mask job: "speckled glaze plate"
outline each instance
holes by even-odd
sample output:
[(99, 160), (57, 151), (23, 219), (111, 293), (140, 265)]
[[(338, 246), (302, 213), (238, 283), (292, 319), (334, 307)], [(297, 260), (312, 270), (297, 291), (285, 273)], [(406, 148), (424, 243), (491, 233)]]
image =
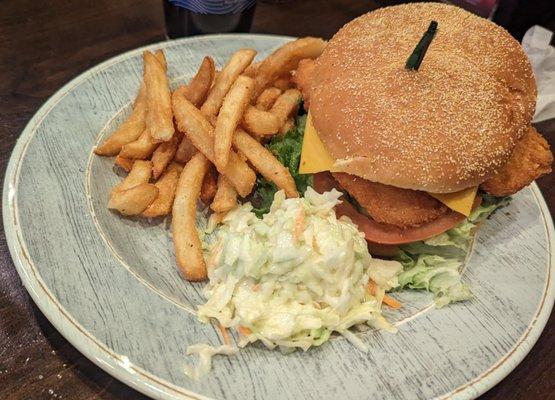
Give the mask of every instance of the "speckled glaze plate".
[[(220, 343), (215, 327), (197, 322), (193, 311), (202, 300), (201, 283), (185, 283), (176, 270), (167, 220), (124, 219), (106, 209), (109, 190), (120, 178), (113, 170), (113, 159), (93, 156), (91, 149), (126, 117), (138, 87), (142, 68), (141, 48), (102, 63), (68, 83), (46, 102), (25, 128), (13, 152), (5, 178), (3, 200), (4, 227), (12, 256), (23, 283), (40, 309), (72, 344), (104, 370), (145, 394), (162, 399), (208, 398), (245, 399), (383, 399), (474, 398), (496, 384), (524, 358), (539, 336), (549, 316), (554, 300), (554, 229), (549, 212), (535, 183), (515, 196), (511, 204), (482, 225), (463, 273), (473, 290), (474, 299), (436, 311), (428, 294), (406, 292), (400, 295), (403, 311), (387, 314), (400, 327), (397, 334), (369, 331), (358, 334), (371, 350), (364, 355), (340, 337), (317, 349), (286, 355), (257, 346), (247, 347), (237, 357), (215, 357), (213, 373), (198, 382), (190, 381), (183, 372), (183, 365), (194, 361), (185, 356), (186, 346), (197, 342)], [(220, 66), (238, 47), (256, 47), (261, 58), (289, 38), (257, 35), (203, 36), (147, 46), (166, 50), (172, 84), (189, 79), (205, 54), (213, 55)]]

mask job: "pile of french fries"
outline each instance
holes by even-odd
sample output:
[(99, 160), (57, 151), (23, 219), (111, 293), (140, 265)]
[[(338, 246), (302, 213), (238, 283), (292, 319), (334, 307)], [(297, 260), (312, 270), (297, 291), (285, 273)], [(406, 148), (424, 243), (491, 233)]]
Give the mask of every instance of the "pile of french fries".
[(240, 49), (234, 53), (221, 70), (217, 71), (212, 57), (205, 57), (196, 74), (186, 85), (181, 85), (172, 92), (167, 74), (167, 65), (164, 53), (160, 50), (143, 53), (144, 70), (142, 82), (130, 115), (94, 152), (101, 156), (115, 156), (115, 164), (129, 173), (125, 179), (112, 189), (107, 207), (127, 216), (161, 217), (172, 213), (172, 233), (177, 262), (181, 273), (188, 281), (206, 280), (207, 272), (196, 224), (196, 210), (199, 199), (220, 217), (237, 206), (238, 196), (244, 198), (252, 192), (258, 173), (285, 191), (287, 197), (299, 197), (292, 175), (262, 144), (272, 135), (283, 134), (292, 128), (302, 94), (292, 84), (291, 77), (301, 60), (318, 58), (327, 43), (321, 39), (306, 37), (285, 44), (261, 62), (253, 63), (256, 53), (254, 49)]

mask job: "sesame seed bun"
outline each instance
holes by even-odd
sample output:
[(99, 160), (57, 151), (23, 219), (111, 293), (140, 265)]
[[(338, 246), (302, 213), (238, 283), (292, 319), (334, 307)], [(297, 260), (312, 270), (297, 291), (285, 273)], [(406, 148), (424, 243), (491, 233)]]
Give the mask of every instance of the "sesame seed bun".
[[(362, 16), (345, 25), (332, 39), (316, 63), (310, 98), (310, 110), (314, 124), (325, 146), (336, 160), (334, 171), (347, 172), (372, 181), (409, 189), (443, 193), (453, 192), (477, 185), (489, 178), (506, 162), (514, 146), (529, 126), (536, 104), (536, 86), (530, 64), (520, 45), (503, 28), (454, 6), (430, 3), (416, 3), (383, 8)], [(406, 61), (432, 20), (438, 21), (438, 30), (418, 71), (404, 69)]]

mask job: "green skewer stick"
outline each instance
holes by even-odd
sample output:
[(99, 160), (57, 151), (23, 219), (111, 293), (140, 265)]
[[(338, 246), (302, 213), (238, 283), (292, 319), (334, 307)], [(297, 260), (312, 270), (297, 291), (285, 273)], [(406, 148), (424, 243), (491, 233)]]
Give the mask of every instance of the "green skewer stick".
[(411, 70), (418, 70), (430, 44), (434, 37), (437, 30), (438, 24), (436, 21), (431, 21), (429, 26), (427, 30), (422, 37), (407, 60), (405, 68)]

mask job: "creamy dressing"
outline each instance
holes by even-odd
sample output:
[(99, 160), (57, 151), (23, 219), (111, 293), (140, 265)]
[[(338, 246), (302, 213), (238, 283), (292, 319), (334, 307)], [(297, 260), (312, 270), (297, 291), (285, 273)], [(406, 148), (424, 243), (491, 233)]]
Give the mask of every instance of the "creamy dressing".
[(229, 345), (223, 345), (216, 347), (214, 347), (204, 343), (188, 346), (187, 351), (187, 355), (197, 355), (200, 361), (193, 367), (187, 365), (183, 368), (185, 373), (190, 379), (197, 380), (208, 373), (211, 369), (211, 360), (214, 355), (225, 355), (230, 356), (236, 354), (238, 350), (237, 347)]
[(334, 331), (343, 335), (364, 352), (367, 346), (356, 336), (347, 330), (354, 325), (363, 324), (392, 331), (396, 329), (381, 316), (381, 301), (369, 294), (366, 288), (369, 279), (372, 275), (383, 292), (397, 285), (395, 276), (401, 269), (400, 263), (371, 259), (364, 237), (347, 218), (337, 219), (333, 208), (339, 201), (340, 193), (335, 190), (320, 195), (309, 187), (304, 198), (286, 199), (282, 191), (277, 193), (269, 213), (262, 220), (256, 217), (250, 204), (245, 204), (228, 213), (214, 232), (215, 239), (206, 250), (209, 282), (203, 291), (208, 301), (198, 309), (199, 317), (204, 323), (214, 319), (224, 327), (233, 328), (242, 332), (239, 342), (239, 347), (258, 340), (271, 349), (278, 346), (283, 350), (298, 348), (304, 349), (324, 343)]

